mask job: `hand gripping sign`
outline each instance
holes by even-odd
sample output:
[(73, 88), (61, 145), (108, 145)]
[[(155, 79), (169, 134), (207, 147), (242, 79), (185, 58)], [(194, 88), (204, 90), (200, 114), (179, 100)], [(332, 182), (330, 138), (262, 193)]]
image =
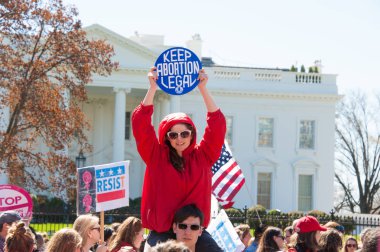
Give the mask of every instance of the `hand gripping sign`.
[(166, 50), (158, 57), (155, 63), (158, 78), (157, 81), (158, 86), (165, 92), (172, 95), (182, 95), (187, 93), (194, 89), (199, 83), (198, 76), (200, 69), (202, 69), (202, 64), (198, 57), (190, 50), (185, 48), (179, 47), (175, 47)]

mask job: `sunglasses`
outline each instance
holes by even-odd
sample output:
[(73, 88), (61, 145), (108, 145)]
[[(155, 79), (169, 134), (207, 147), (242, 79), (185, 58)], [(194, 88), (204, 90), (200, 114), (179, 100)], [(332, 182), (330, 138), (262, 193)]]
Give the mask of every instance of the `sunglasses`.
[(191, 131), (189, 130), (185, 130), (181, 132), (177, 132), (171, 131), (167, 132), (167, 135), (169, 139), (173, 140), (177, 139), (180, 135), (182, 139), (183, 138), (187, 138), (191, 135)]
[(277, 235), (277, 237), (282, 238), (280, 239), (285, 240), (285, 237), (282, 235)]
[(196, 224), (189, 225), (181, 223), (177, 224), (179, 229), (184, 230), (186, 230), (189, 226), (191, 230), (196, 231), (200, 229), (200, 225), (196, 225)]
[(346, 246), (351, 248), (352, 247), (356, 248), (357, 247), (356, 244), (347, 244)]

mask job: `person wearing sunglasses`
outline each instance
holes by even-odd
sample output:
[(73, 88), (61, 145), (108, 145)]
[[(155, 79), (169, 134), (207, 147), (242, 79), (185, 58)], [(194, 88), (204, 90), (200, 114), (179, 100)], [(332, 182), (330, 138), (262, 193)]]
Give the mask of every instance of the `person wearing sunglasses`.
[[(101, 229), (99, 223), (99, 219), (97, 216), (89, 215), (81, 215), (79, 216), (78, 216), (73, 225), (73, 229), (77, 231), (80, 235), (82, 237), (82, 241), (81, 252), (89, 252), (92, 250), (90, 250), (95, 244), (99, 242), (100, 238), (100, 233)], [(102, 244), (97, 247), (96, 252), (103, 252), (107, 251), (107, 247), (103, 244)]]
[(283, 250), (285, 237), (283, 235), (282, 230), (276, 227), (268, 226), (265, 230), (261, 238), (257, 249), (256, 252), (274, 252)]
[(350, 236), (352, 237), (348, 237), (346, 241), (344, 247), (344, 251), (342, 252), (352, 252), (357, 250), (358, 249), (358, 245), (357, 241), (354, 237)]
[(204, 219), (203, 213), (193, 204), (191, 204), (183, 207), (176, 212), (174, 217), (173, 224), (173, 232), (175, 233), (177, 241), (182, 242), (189, 248), (191, 252), (199, 251), (195, 249), (198, 238), (202, 233), (202, 226)]
[[(153, 67), (148, 74), (149, 88), (142, 102), (134, 111), (132, 117), (132, 128), (138, 151), (146, 166), (143, 185), (141, 208), (141, 217), (144, 227), (151, 230), (145, 245), (145, 252), (159, 241), (163, 242), (175, 238), (171, 228), (175, 212), (182, 207), (189, 204), (196, 204), (204, 215), (204, 227), (207, 227), (210, 221), (211, 203), (211, 186), (212, 178), (211, 167), (219, 158), (224, 140), (226, 129), (226, 121), (223, 114), (216, 104), (206, 88), (208, 77), (204, 70), (200, 70), (198, 78), (200, 82), (198, 88), (207, 109), (206, 126), (202, 140), (197, 144), (197, 131), (195, 125), (188, 115), (184, 113), (173, 113), (165, 116), (159, 125), (157, 137), (151, 121), (153, 110), (153, 102), (157, 87), (157, 70)], [(207, 232), (203, 231), (197, 246), (197, 251), (222, 251)]]

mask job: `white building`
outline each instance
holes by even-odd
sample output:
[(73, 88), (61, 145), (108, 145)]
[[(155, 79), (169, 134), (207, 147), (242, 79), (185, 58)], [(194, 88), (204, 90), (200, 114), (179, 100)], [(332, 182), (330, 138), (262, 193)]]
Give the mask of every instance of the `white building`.
[[(218, 66), (212, 64), (211, 59), (203, 59), (204, 67), (209, 75), (208, 87), (214, 98), (226, 116), (228, 123), (228, 137), (231, 149), (246, 178), (246, 184), (235, 198), (235, 207), (240, 208), (260, 204), (270, 209), (279, 209), (285, 212), (296, 210), (306, 211), (316, 209), (328, 212), (333, 206), (335, 104), (339, 99), (336, 82), (336, 74), (298, 73), (280, 69)], [(98, 25), (94, 25), (87, 28), (89, 35), (96, 38), (105, 39), (114, 46), (116, 54), (115, 58), (120, 64), (120, 69), (107, 78), (96, 76), (88, 88), (89, 103), (82, 106), (93, 127), (92, 131), (88, 133), (90, 143), (93, 147), (93, 152), (86, 155), (86, 165), (94, 165), (123, 160), (131, 160), (130, 175), (130, 198), (140, 197), (145, 166), (136, 149), (136, 145), (131, 132), (130, 114), (143, 98), (149, 85), (146, 75), (160, 53), (168, 47), (163, 45), (163, 36), (142, 36), (137, 34), (132, 38), (128, 39)], [(160, 91), (155, 100), (154, 124), (156, 128), (163, 116), (171, 112), (181, 111), (190, 114), (202, 136), (205, 125), (206, 110), (199, 92), (195, 90), (183, 96), (169, 96)], [(188, 44), (189, 48), (201, 56), (201, 42), (197, 35)], [(78, 153), (78, 149), (71, 149), (70, 155), (74, 160)]]

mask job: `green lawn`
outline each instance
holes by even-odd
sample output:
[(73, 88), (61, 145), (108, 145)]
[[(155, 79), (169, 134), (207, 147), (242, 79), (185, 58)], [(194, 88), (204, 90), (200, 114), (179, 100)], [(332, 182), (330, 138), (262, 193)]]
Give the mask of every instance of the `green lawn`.
[(34, 223), (36, 224), (31, 223), (30, 226), (35, 229), (36, 232), (45, 232), (50, 236), (54, 234), (57, 231), (63, 228), (70, 227), (68, 228), (72, 228), (73, 224), (55, 223)]

